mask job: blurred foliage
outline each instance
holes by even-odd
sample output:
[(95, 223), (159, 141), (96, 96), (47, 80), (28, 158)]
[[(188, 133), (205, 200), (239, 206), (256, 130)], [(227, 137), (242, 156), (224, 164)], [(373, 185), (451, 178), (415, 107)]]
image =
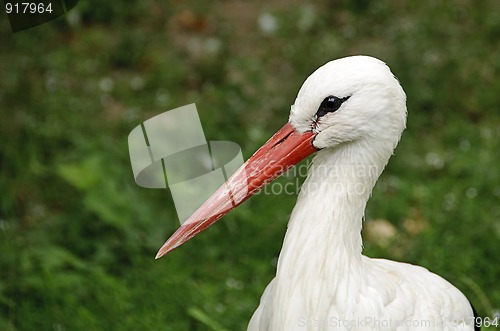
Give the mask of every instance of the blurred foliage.
[(142, 189), (134, 184), (128, 157), (127, 135), (140, 122), (172, 108), (196, 101), (207, 139), (238, 141), (247, 157), (284, 122), (299, 86), (314, 69), (332, 59), (355, 54), (375, 55), (388, 63), (408, 93), (409, 125), (391, 163), (377, 185), (365, 216), (367, 225), (381, 218), (391, 229), (388, 241), (365, 240), (365, 254), (419, 264), (447, 278), (464, 292), (483, 316), (491, 316), (500, 309), (499, 267), (500, 235), (500, 145), (500, 79), (500, 6), (498, 1), (378, 1), (348, 0), (312, 2), (174, 1), (128, 1), (126, 5), (89, 0), (80, 2), (67, 16), (32, 29), (12, 34), (6, 18), (0, 22), (0, 142), (0, 330), (243, 330), (272, 274), (295, 196), (259, 194), (205, 233), (160, 261), (152, 260), (157, 249), (178, 225), (169, 191)]

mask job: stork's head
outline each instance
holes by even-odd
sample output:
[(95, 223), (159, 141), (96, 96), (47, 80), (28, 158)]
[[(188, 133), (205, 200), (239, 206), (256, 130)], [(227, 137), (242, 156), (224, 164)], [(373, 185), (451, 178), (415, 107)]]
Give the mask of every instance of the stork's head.
[(290, 122), (298, 132), (303, 133), (311, 130), (315, 135), (313, 145), (318, 149), (331, 148), (340, 144), (354, 141), (365, 140), (372, 145), (371, 140), (385, 143), (391, 151), (396, 145), (405, 126), (406, 120), (406, 96), (398, 81), (385, 63), (377, 59), (366, 56), (353, 56), (332, 61), (319, 68), (306, 79), (299, 92), (291, 111)]
[(405, 126), (406, 118), (405, 93), (389, 69), (382, 61), (366, 56), (355, 56), (336, 60), (328, 63), (316, 70), (303, 84), (292, 108), (289, 122), (270, 139), (170, 237), (157, 254), (158, 258), (168, 253), (208, 227), (288, 169), (319, 149), (334, 149), (341, 145), (356, 142), (364, 142), (367, 147), (378, 147), (379, 154), (388, 158), (398, 141)]

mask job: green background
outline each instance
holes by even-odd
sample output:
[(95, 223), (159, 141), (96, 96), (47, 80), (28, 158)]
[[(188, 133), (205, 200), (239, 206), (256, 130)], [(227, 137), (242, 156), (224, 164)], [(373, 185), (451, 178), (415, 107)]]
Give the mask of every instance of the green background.
[[(128, 153), (127, 134), (145, 119), (186, 104), (196, 102), (207, 139), (237, 141), (247, 159), (271, 134), (286, 122), (290, 107), (303, 80), (319, 66), (334, 58), (363, 53), (384, 59), (399, 78), (408, 96), (409, 123), (395, 154), (376, 187), (366, 213), (364, 253), (371, 257), (381, 257), (422, 265), (452, 282), (468, 296), (482, 316), (493, 317), (500, 310), (500, 221), (500, 79), (500, 3), (496, 1), (289, 1), (246, 2), (242, 1), (128, 1), (123, 3), (83, 0), (65, 16), (34, 28), (12, 34), (5, 12), (0, 19), (0, 330), (244, 330), (267, 283), (271, 280), (295, 195), (262, 195), (254, 197), (204, 233), (161, 260), (152, 259), (166, 238), (179, 226), (169, 191), (144, 189), (134, 183)], [(295, 178), (278, 179), (284, 184)]]

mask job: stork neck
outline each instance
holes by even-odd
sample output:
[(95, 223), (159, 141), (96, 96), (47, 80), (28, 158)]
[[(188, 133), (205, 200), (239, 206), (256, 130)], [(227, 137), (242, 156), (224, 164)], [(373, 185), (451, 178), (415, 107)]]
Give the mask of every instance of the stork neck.
[(347, 145), (330, 150), (321, 150), (315, 158), (307, 178), (302, 187), (295, 207), (292, 213), (278, 265), (278, 273), (292, 274), (309, 270), (317, 274), (325, 275), (334, 272), (338, 275), (337, 265), (347, 265), (354, 266), (361, 263), (362, 240), (361, 236), (362, 220), (366, 204), (377, 179), (382, 171), (388, 158), (369, 149), (365, 149), (358, 145)]

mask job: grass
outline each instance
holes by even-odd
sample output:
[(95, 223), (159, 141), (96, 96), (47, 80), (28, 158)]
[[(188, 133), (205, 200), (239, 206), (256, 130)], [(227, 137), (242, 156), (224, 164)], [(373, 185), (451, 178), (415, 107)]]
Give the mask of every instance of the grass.
[[(399, 78), (408, 96), (409, 123), (395, 154), (376, 187), (366, 213), (364, 254), (422, 265), (448, 279), (465, 293), (483, 317), (498, 314), (500, 299), (498, 253), (500, 249), (500, 174), (498, 170), (500, 132), (499, 95), (500, 18), (496, 1), (461, 1), (459, 5), (443, 2), (347, 1), (285, 4), (277, 1), (259, 4), (236, 1), (204, 2), (174, 2), (132, 1), (125, 7), (93, 1), (81, 2), (64, 18), (12, 35), (6, 19), (0, 22), (2, 45), (0, 52), (0, 174), (0, 330), (243, 330), (275, 270), (276, 260), (295, 196), (257, 195), (209, 230), (160, 261), (152, 260), (158, 248), (178, 225), (169, 191), (141, 189), (134, 183), (128, 157), (127, 135), (136, 125), (157, 114), (195, 101), (208, 139), (239, 142), (246, 158), (285, 122), (299, 86), (314, 69), (332, 59), (353, 54), (368, 54), (385, 60)], [(385, 242), (368, 232), (381, 224), (393, 229)]]

